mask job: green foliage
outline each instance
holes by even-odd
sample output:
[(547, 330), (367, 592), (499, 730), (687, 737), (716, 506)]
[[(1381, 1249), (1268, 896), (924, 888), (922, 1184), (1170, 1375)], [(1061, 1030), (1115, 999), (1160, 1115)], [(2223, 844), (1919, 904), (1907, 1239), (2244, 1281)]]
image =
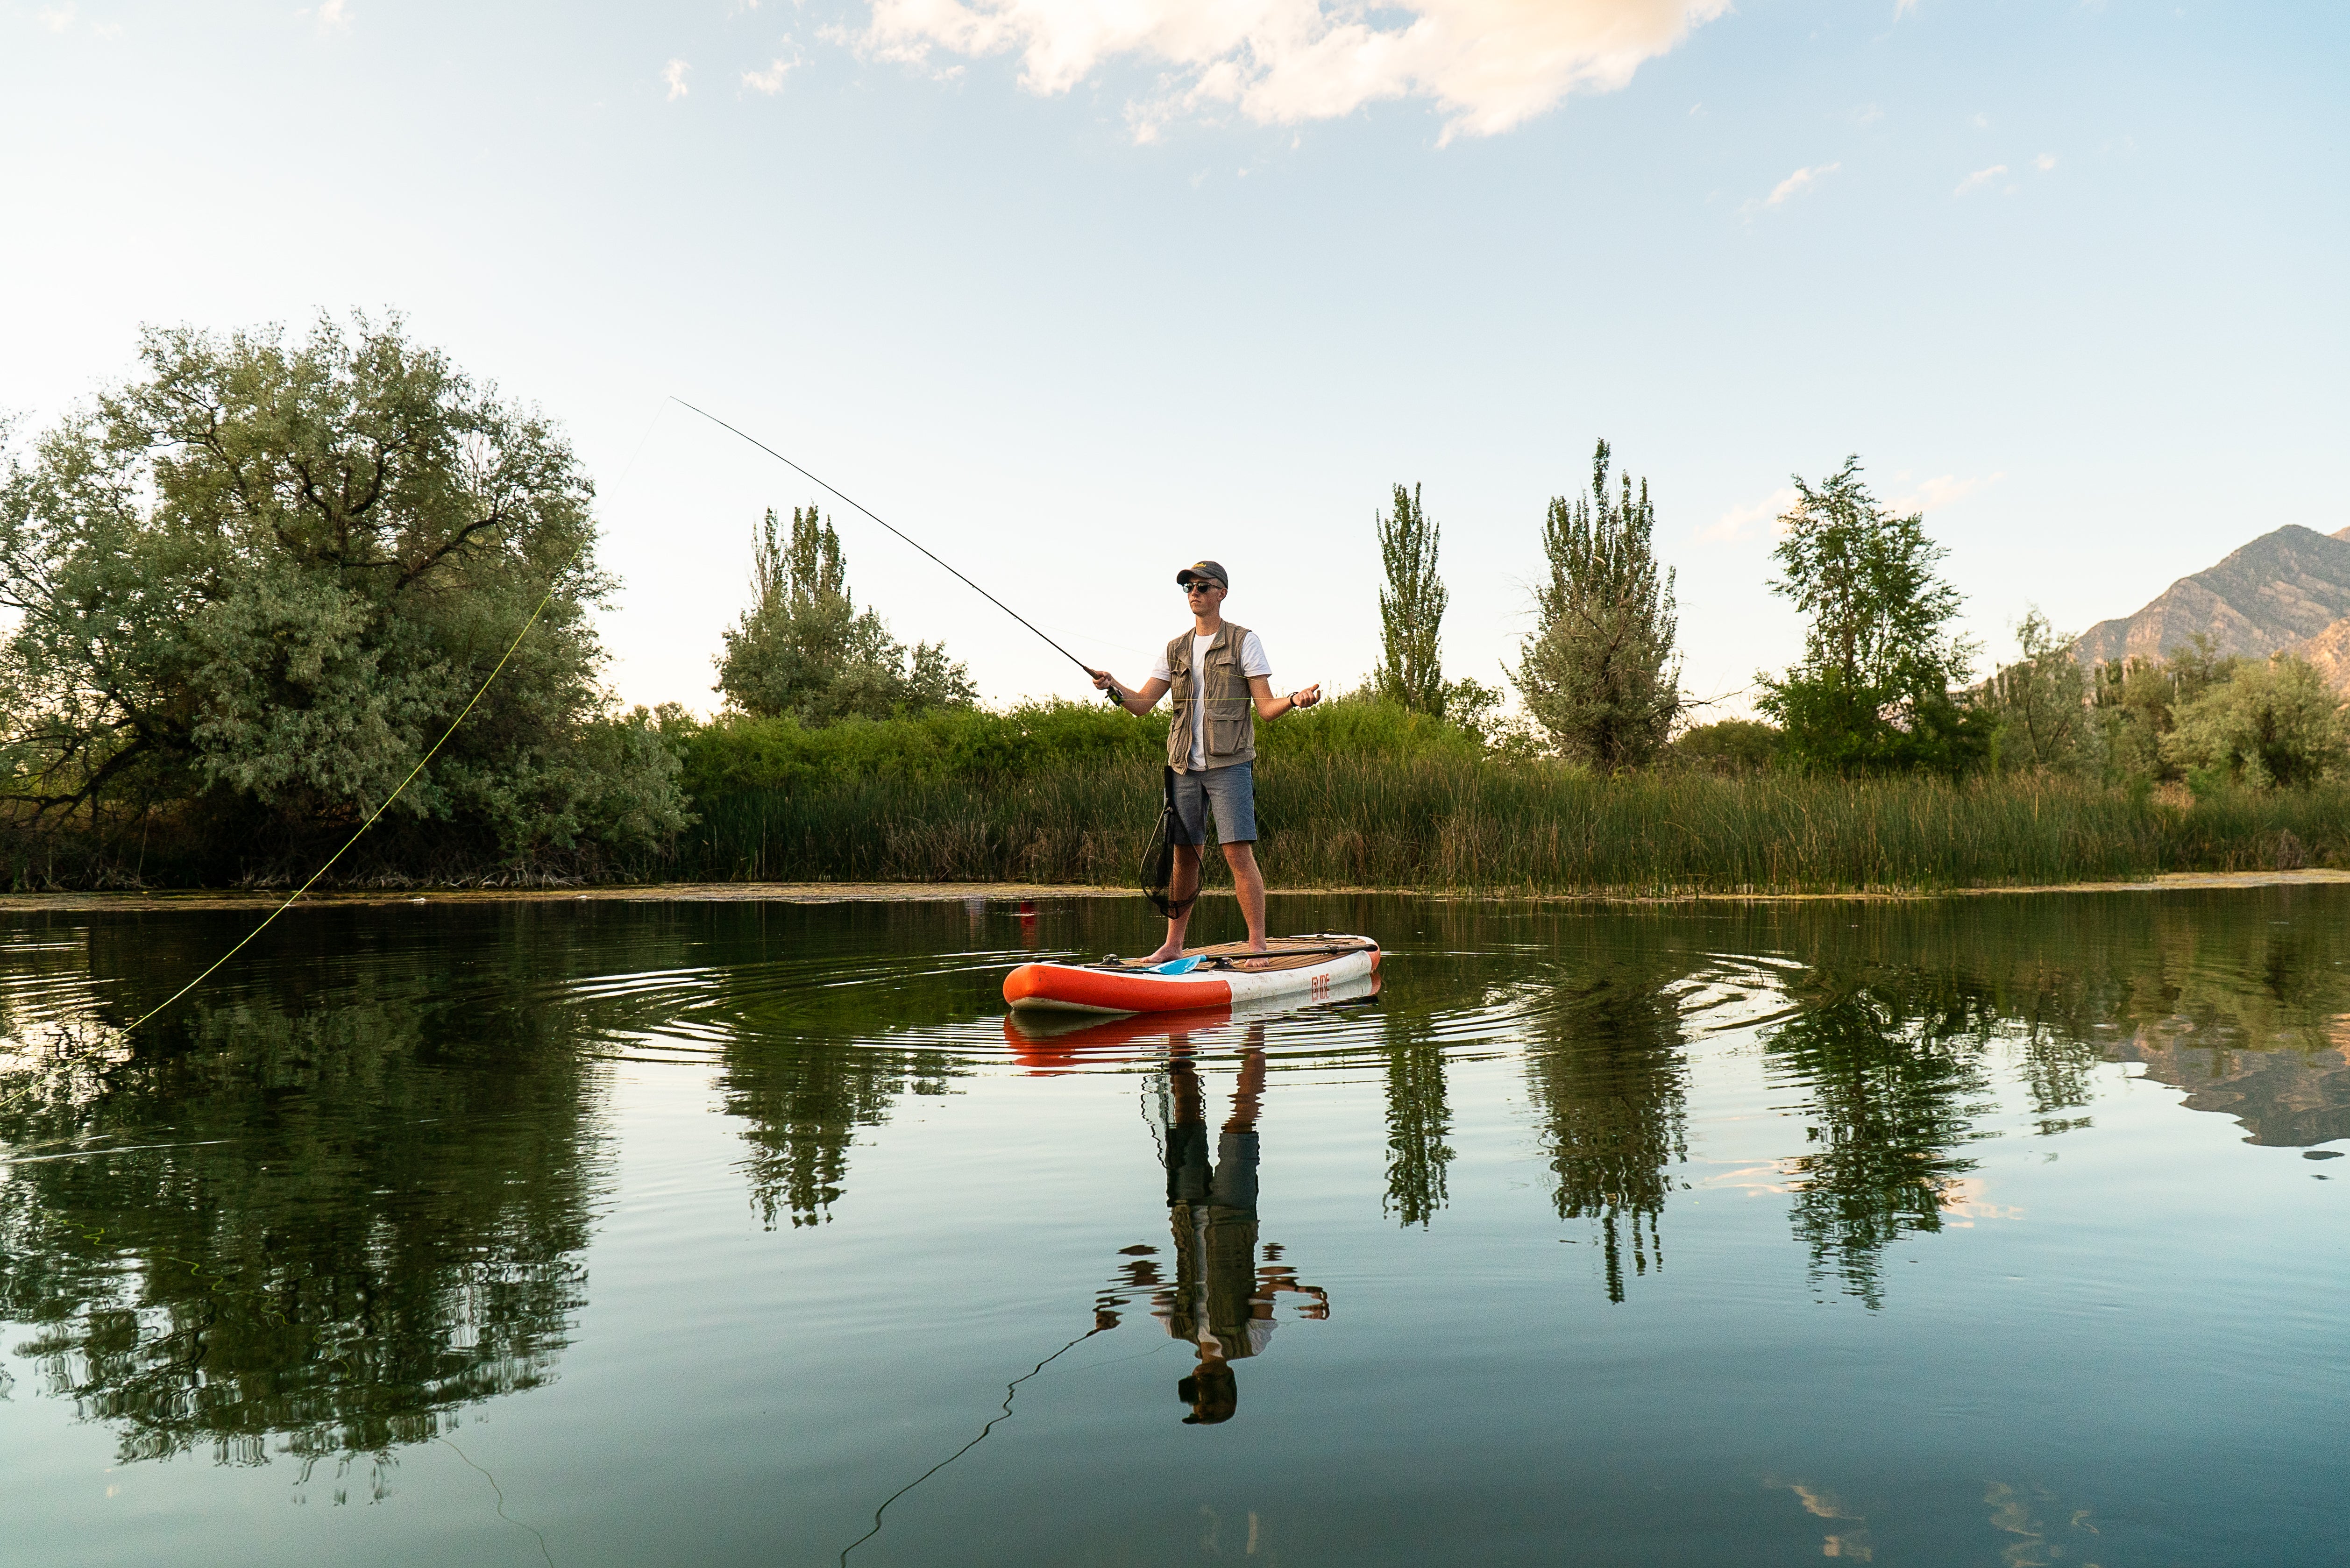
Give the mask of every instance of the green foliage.
[(2089, 707), (2085, 677), (2071, 649), (2072, 639), (2054, 632), (2044, 615), (2033, 607), (2016, 629), (2023, 659), (1997, 671), (1974, 695), (1974, 705), (1992, 722), (1991, 763), (1998, 771), (2095, 772), (2099, 760), (2098, 733)]
[[(1095, 769), (1163, 763), (1169, 719), (1162, 712), (1140, 717), (1101, 705), (1056, 701), (1023, 704), (1003, 713), (977, 708), (943, 708), (889, 720), (851, 719), (817, 728), (787, 715), (764, 719), (726, 714), (705, 726), (673, 708), (660, 715), (660, 732), (679, 753), (687, 793), (698, 802), (744, 790), (771, 790), (855, 781), (962, 781), (981, 784)], [(1354, 756), (1391, 762), (1432, 755), (1466, 762), (1482, 751), (1474, 733), (1374, 697), (1345, 697), (1289, 714), (1259, 731), (1261, 757)]]
[(1590, 497), (1552, 499), (1543, 531), (1548, 579), (1535, 590), (1536, 628), (1522, 646), (1517, 682), (1530, 713), (1566, 760), (1606, 772), (1643, 764), (1661, 749), (1682, 705), (1675, 644), (1674, 574), (1659, 570), (1652, 546), (1653, 510), (1643, 479), (1636, 500), (1630, 475), (1623, 475), (1620, 498), (1609, 496), (1610, 448), (1603, 439), (1595, 449)]
[(2234, 676), (2241, 660), (2217, 655), (2207, 634), (2198, 634), (2189, 644), (2173, 648), (2165, 661), (2137, 658), (2099, 666), (2092, 678), (2092, 706), (2109, 780), (2168, 781), (2180, 777), (2183, 771), (2164, 756), (2162, 743), (2175, 727), (2175, 711)]
[(1792, 600), (1808, 620), (1804, 659), (1783, 678), (1758, 675), (1766, 694), (1757, 705), (1786, 731), (1789, 758), (1799, 765), (1846, 774), (1929, 768), (1957, 776), (1989, 750), (1989, 722), (1952, 702), (1949, 688), (1967, 675), (1971, 649), (1943, 629), (1959, 610), (1960, 595), (1933, 570), (1947, 552), (1927, 539), (1921, 514), (1899, 516), (1880, 506), (1860, 479), (1857, 457), (1814, 487), (1794, 475), (1799, 504), (1780, 520), (1786, 533), (1774, 553), (1783, 574), (1771, 590)]
[(16, 617), (0, 654), (0, 775), (22, 821), (96, 830), (104, 815), (201, 811), (234, 853), (295, 834), (346, 831), (390, 796), (490, 675), (544, 598), (544, 612), (441, 753), (401, 794), (390, 826), (428, 820), (454, 827), (453, 837), (508, 859), (588, 844), (641, 849), (683, 824), (671, 757), (644, 731), (611, 717), (588, 613), (609, 587), (592, 562), (591, 487), (556, 429), (407, 339), (398, 317), (345, 331), (323, 320), (297, 345), (271, 329), (222, 337), (191, 329), (151, 329), (141, 337), (142, 375), (68, 418), (11, 463), (0, 490), (0, 604)]
[(2175, 708), (2175, 728), (2159, 742), (2164, 760), (2190, 772), (2258, 789), (2307, 784), (2350, 768), (2350, 725), (2346, 725), (2340, 700), (2313, 666), (2299, 658), (2279, 655), (2266, 661), (2241, 663), (2230, 677)]
[(1142, 763), (1164, 756), (1167, 720), (1162, 714), (1138, 718), (1107, 706), (1057, 701), (1023, 705), (1001, 713), (972, 707), (942, 707), (889, 720), (853, 718), (815, 728), (788, 714), (764, 719), (731, 713), (707, 725), (682, 724), (677, 732), (687, 791), (697, 799), (733, 790), (775, 788), (827, 779), (997, 779), (1099, 765), (1107, 762)]
[(1784, 749), (1784, 733), (1774, 725), (1753, 720), (1725, 720), (1693, 727), (1672, 741), (1669, 750), (1676, 761), (1716, 774), (1739, 774), (1763, 772), (1775, 764)]
[(976, 691), (963, 664), (949, 660), (941, 643), (921, 642), (910, 650), (893, 638), (874, 609), (856, 610), (837, 533), (814, 504), (793, 512), (786, 538), (772, 508), (753, 540), (753, 603), (725, 633), (717, 687), (734, 711), (761, 720), (785, 716), (818, 727), (853, 717), (872, 720), (941, 708), (971, 708)]
[(1499, 687), (1487, 686), (1467, 676), (1445, 683), (1440, 711), (1447, 723), (1477, 736), (1490, 750), (1506, 745), (1513, 723), (1502, 713), (1506, 693)]
[(1373, 676), (1372, 688), (1382, 698), (1414, 711), (1442, 716), (1448, 691), (1441, 674), (1440, 632), (1448, 596), (1437, 571), (1440, 529), (1425, 515), (1417, 484), (1409, 492), (1399, 483), (1393, 487), (1391, 514), (1376, 521), (1386, 584), (1379, 597), (1383, 661)]

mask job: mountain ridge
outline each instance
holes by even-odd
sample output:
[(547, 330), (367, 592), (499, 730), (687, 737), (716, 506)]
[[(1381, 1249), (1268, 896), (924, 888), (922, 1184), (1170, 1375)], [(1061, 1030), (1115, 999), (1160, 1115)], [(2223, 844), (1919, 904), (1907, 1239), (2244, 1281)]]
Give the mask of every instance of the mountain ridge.
[(2165, 657), (2170, 649), (2204, 635), (2221, 656), (2258, 658), (2290, 651), (2310, 659), (2338, 689), (2350, 690), (2350, 526), (2328, 535), (2297, 524), (2288, 524), (2247, 543), (2210, 567), (2180, 578), (2133, 615), (2100, 621), (2074, 642), (2074, 652), (2085, 664)]

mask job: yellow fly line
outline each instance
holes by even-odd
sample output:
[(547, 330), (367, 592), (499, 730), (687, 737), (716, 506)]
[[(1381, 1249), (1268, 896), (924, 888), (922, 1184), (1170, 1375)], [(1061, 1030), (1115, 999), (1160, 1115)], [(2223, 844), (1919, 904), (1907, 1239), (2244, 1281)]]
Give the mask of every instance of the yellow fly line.
[[(122, 1032), (126, 1037), (182, 999), (240, 952), (314, 886), (395, 803), (479, 702), (551, 601), (556, 588), (552, 583), (514, 639), (465, 705), (398, 785), (344, 843), (310, 877), (237, 942), (172, 995), (129, 1024)], [(36, 1085), (29, 1085), (0, 1101), (2, 1108), (32, 1093)]]
[(486, 692), (551, 600), (555, 589), (551, 585), (519, 632), (464, 707), (392, 792), (313, 874), (239, 941), (173, 994), (130, 1023), (124, 1033), (131, 1033), (177, 1002), (237, 954), (305, 894), (352, 847), (412, 783)]

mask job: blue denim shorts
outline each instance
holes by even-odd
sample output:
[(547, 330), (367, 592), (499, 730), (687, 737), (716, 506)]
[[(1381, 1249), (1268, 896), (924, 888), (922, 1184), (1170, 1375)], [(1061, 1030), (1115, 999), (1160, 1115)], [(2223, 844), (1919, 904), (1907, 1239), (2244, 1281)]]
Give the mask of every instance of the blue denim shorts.
[(1174, 802), (1183, 832), (1177, 843), (1196, 846), (1204, 844), (1209, 808), (1211, 804), (1217, 834), (1221, 844), (1253, 843), (1258, 837), (1253, 804), (1253, 763), (1243, 763), (1183, 773), (1173, 775)]

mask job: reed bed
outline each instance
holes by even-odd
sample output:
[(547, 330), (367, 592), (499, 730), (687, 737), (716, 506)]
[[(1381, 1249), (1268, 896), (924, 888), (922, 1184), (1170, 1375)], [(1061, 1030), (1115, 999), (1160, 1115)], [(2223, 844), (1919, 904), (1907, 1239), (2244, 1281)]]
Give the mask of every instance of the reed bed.
[[(1873, 780), (1665, 774), (1604, 779), (1546, 764), (1506, 764), (1448, 754), (1384, 759), (1305, 753), (1259, 763), (1260, 859), (1274, 886), (1410, 888), (1454, 891), (1634, 894), (1888, 891), (2124, 879), (2164, 872), (2350, 864), (2350, 789), (2340, 787), (2183, 800), (2056, 779), (1992, 778), (1953, 784), (1921, 777)], [(1029, 881), (1110, 885), (1131, 881), (1158, 805), (1158, 767), (1128, 756), (1008, 778), (827, 775), (776, 787), (713, 792), (697, 803), (702, 821), (679, 845), (672, 876), (764, 880)]]

